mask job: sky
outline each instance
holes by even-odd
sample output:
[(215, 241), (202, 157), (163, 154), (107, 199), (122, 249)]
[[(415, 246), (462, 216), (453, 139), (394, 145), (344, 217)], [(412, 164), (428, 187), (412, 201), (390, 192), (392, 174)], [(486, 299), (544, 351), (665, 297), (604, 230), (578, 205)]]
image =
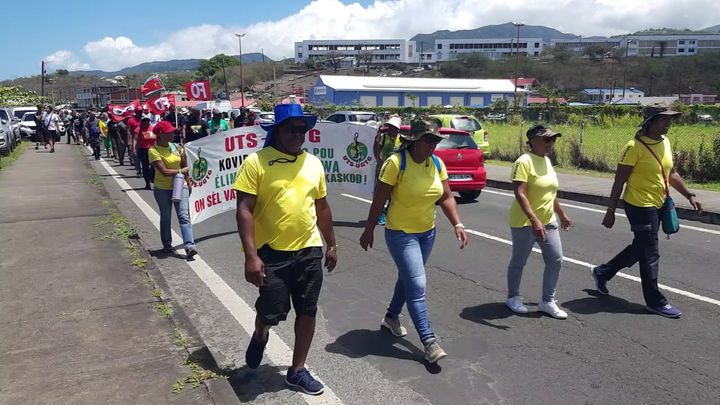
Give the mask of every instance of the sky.
[(49, 73), (59, 69), (79, 70), (96, 69), (111, 71), (145, 62), (175, 59), (208, 58), (219, 53), (238, 54), (238, 41), (234, 33), (244, 33), (243, 53), (264, 51), (272, 59), (293, 56), (293, 42), (307, 39), (340, 39), (409, 38), (418, 33), (431, 33), (437, 30), (457, 30), (516, 21), (532, 25), (544, 25), (569, 33), (585, 36), (624, 34), (648, 28), (662, 27), (698, 29), (720, 24), (720, 1), (714, 0), (505, 0), (266, 0), (259, 1), (217, 0), (205, 2), (183, 0), (134, 3), (69, 0), (63, 3), (34, 0), (3, 1), (3, 22), (0, 26), (0, 37), (6, 38), (3, 61), (0, 65), (0, 80), (39, 74), (41, 60), (46, 60)]

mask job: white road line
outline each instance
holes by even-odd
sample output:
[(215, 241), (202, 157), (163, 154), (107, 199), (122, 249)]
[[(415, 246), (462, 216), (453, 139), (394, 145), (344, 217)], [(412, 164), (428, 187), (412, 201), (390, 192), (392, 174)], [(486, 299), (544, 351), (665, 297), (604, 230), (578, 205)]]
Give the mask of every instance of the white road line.
[[(194, 261), (186, 262), (199, 278), (211, 291), (242, 327), (250, 337), (254, 331), (255, 311), (197, 254)], [(159, 232), (159, 215), (139, 195), (103, 158), (100, 163), (141, 211), (155, 227)], [(271, 329), (269, 340), (265, 351), (266, 357), (276, 365), (292, 365), (292, 349)], [(342, 404), (342, 402), (326, 384), (323, 395), (317, 396), (301, 395), (308, 404)], [(182, 237), (173, 229), (173, 244), (178, 245), (183, 243)]]
[[(720, 235), (720, 231), (711, 229), (704, 228), (683, 224), (681, 222), (680, 227), (685, 229), (717, 235)], [(586, 211), (598, 213), (605, 214), (605, 210), (598, 209), (576, 205), (573, 204), (561, 203), (562, 206)], [(486, 189), (483, 190), (483, 193), (486, 193), (500, 195), (514, 198), (514, 194), (492, 190)], [(615, 216), (626, 217), (626, 215), (618, 212)]]
[[(693, 299), (715, 305), (720, 307), (720, 300), (714, 299), (690, 292), (672, 287), (662, 284), (658, 284), (659, 288), (671, 292)], [(512, 241), (492, 235), (471, 229), (466, 229), (465, 231), (473, 235), (508, 245), (512, 246)], [(566, 257), (564, 257), (563, 261), (575, 264), (582, 267), (585, 267), (591, 270), (598, 265), (583, 261)], [(620, 272), (618, 272), (616, 276), (637, 282), (641, 282), (641, 278)], [(341, 194), (342, 196), (370, 204), (373, 201), (347, 194)], [(533, 252), (540, 253), (542, 252), (539, 248), (532, 248)]]

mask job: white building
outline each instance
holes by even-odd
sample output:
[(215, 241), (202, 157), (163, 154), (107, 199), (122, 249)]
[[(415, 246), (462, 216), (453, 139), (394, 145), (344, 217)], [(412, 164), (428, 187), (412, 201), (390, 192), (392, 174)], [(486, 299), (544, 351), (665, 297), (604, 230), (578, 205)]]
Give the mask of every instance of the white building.
[(627, 50), (629, 56), (658, 57), (689, 56), (711, 52), (720, 52), (720, 34), (706, 35), (688, 34), (690, 35), (633, 35), (625, 37), (621, 45), (623, 47), (627, 46), (625, 41), (629, 41)]
[(296, 63), (304, 63), (307, 59), (318, 60), (326, 59), (330, 56), (341, 58), (357, 58), (362, 55), (372, 54), (372, 63), (418, 63), (418, 52), (415, 42), (402, 39), (359, 39), (357, 40), (307, 40), (295, 43), (295, 52), (294, 57)]
[(542, 51), (547, 44), (542, 38), (524, 38), (521, 37), (518, 42), (518, 38), (479, 39), (441, 39), (435, 41), (433, 56), (431, 62), (439, 61), (439, 62), (451, 60), (459, 54), (468, 53), (479, 53), (492, 59), (497, 59), (505, 56), (514, 55), (518, 49), (521, 56), (539, 56)]

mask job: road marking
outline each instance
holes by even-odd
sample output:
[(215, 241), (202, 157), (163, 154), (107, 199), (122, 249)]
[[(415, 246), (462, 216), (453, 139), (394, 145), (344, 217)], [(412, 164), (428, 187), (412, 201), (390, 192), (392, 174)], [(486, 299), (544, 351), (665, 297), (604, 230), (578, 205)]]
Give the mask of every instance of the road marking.
[[(718, 306), (720, 306), (720, 300), (711, 298), (662, 284), (658, 284), (659, 288), (671, 292), (690, 298)], [(464, 229), (467, 233), (508, 245), (512, 246), (512, 241), (499, 237), (471, 229)], [(582, 267), (585, 267), (591, 270), (598, 265), (583, 261), (566, 257), (563, 257), (563, 261), (575, 264)], [(616, 276), (637, 282), (641, 282), (641, 278), (621, 272), (618, 272)], [(367, 199), (347, 194), (340, 194), (343, 196), (352, 199), (367, 203), (372, 203), (372, 201)], [(533, 248), (532, 251), (536, 253), (541, 253), (540, 248)]]
[[(250, 337), (254, 332), (255, 312), (198, 254), (193, 261), (186, 263), (217, 298), (236, 320)], [(99, 162), (153, 225), (159, 232), (159, 214), (144, 201), (139, 194), (102, 158)], [(292, 364), (293, 351), (274, 331), (270, 330), (270, 336), (265, 353), (272, 363), (279, 365), (288, 365)], [(326, 384), (323, 394), (318, 396), (300, 395), (309, 404), (342, 404), (342, 402)], [(182, 237), (173, 229), (172, 234), (174, 245), (183, 244)]]
[[(720, 231), (711, 229), (704, 228), (683, 224), (681, 222), (680, 227), (685, 229), (717, 235), (720, 235)], [(604, 210), (565, 203), (561, 203), (562, 206), (592, 212), (598, 213), (605, 214), (606, 210)], [(514, 198), (514, 194), (492, 190), (486, 188), (482, 192), (510, 197)], [(621, 213), (616, 213), (616, 216), (625, 217), (627, 216)]]

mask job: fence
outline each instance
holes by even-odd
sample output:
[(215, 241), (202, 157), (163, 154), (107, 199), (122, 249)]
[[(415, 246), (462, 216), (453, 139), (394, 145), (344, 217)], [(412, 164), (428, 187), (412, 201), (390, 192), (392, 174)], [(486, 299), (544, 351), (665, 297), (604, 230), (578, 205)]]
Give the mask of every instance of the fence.
[[(526, 150), (525, 131), (537, 121), (549, 121), (553, 129), (563, 135), (556, 143), (551, 159), (557, 166), (608, 172), (614, 172), (622, 148), (635, 134), (642, 119), (639, 115), (607, 116), (571, 114), (563, 120), (525, 120), (518, 116), (509, 120), (488, 120), (486, 115), (483, 126), (489, 133), (491, 149), (490, 158), (500, 160), (513, 161)], [(720, 127), (712, 122), (702, 122), (690, 123), (681, 116), (671, 128), (668, 134), (673, 150), (675, 167), (684, 176), (698, 182), (720, 182)]]

